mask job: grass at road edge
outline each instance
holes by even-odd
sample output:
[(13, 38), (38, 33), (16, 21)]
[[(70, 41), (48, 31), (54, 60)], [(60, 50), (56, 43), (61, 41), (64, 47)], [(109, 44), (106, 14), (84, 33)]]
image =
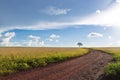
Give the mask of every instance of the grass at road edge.
[(120, 77), (119, 78), (120, 72), (120, 48), (93, 48), (96, 50), (100, 50), (105, 52), (113, 56), (114, 61), (110, 63), (106, 66), (105, 66), (104, 70), (106, 77), (110, 77), (108, 78), (115, 80), (113, 79), (118, 80)]

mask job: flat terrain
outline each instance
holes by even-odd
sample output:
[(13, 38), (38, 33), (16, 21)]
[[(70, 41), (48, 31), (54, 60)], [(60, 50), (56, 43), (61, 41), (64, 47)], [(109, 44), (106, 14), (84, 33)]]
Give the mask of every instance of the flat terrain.
[(0, 80), (99, 80), (100, 77), (103, 73), (103, 69), (105, 65), (112, 60), (112, 56), (102, 52), (98, 51), (91, 51), (90, 53), (85, 55), (86, 56), (79, 57), (72, 59), (68, 59), (70, 60), (63, 61), (56, 63), (51, 64), (45, 67), (42, 67), (29, 70), (16, 73), (11, 74), (7, 76), (1, 77), (0, 76)]
[(46, 66), (47, 64), (61, 61), (76, 57), (85, 55), (86, 54), (90, 51), (89, 50), (85, 48), (49, 48), (45, 47), (47, 48), (33, 47), (1, 47), (0, 50), (0, 75), (10, 74), (11, 73), (18, 72), (23, 70), (23, 71), (25, 70), (42, 66)]

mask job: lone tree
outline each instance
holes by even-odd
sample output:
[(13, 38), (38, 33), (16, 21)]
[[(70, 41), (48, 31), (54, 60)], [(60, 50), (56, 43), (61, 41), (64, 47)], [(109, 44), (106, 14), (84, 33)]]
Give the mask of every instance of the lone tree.
[(81, 42), (78, 42), (77, 44), (79, 47), (83, 45)]

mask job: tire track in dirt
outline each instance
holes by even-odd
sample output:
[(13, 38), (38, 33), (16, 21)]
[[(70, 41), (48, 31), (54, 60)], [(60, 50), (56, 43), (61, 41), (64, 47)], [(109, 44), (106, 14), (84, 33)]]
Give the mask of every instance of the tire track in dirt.
[(84, 56), (69, 60), (68, 60), (61, 62), (55, 63), (51, 65), (45, 66), (47, 67), (38, 68), (30, 70), (17, 73), (12, 74), (4, 77), (0, 77), (0, 80), (99, 80), (99, 76), (103, 74), (103, 69), (106, 64), (112, 60), (112, 56), (109, 55), (105, 53), (98, 51), (93, 51), (93, 49), (90, 53)]

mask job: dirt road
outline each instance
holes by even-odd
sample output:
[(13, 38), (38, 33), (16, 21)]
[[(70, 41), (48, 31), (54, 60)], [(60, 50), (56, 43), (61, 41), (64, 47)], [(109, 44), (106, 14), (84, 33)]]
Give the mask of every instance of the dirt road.
[(104, 74), (103, 73), (103, 68), (106, 64), (112, 60), (112, 56), (109, 55), (105, 53), (98, 51), (91, 51), (90, 53), (84, 56), (65, 61), (52, 64), (49, 65), (45, 67), (34, 69), (30, 70), (17, 73), (12, 74), (8, 76), (2, 77), (0, 77), (0, 80), (99, 80), (100, 75)]

